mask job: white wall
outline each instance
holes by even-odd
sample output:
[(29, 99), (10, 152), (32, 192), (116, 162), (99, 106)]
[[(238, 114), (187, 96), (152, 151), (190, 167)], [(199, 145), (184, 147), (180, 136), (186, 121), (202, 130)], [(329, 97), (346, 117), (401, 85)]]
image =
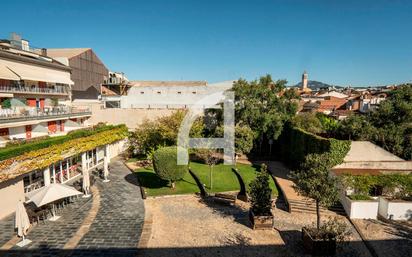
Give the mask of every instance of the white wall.
[(412, 220), (412, 201), (403, 201), (399, 200), (395, 201), (388, 201), (390, 200), (383, 198), (385, 197), (380, 197), (379, 200), (379, 215), (387, 219), (390, 219), (392, 214), (392, 219), (395, 220)]
[(0, 183), (0, 219), (1, 219), (15, 212), (17, 204), (20, 200), (25, 201), (24, 189), (24, 185), (21, 176), (20, 178), (11, 180), (4, 182)]
[(377, 219), (379, 201), (375, 200), (361, 200), (357, 201), (349, 199), (347, 196), (341, 196), (341, 202), (344, 208), (347, 215), (352, 219)]
[(13, 127), (9, 128), (9, 137), (13, 139), (15, 138), (18, 139), (25, 139), (26, 137), (26, 133), (25, 126), (20, 126), (18, 127)]

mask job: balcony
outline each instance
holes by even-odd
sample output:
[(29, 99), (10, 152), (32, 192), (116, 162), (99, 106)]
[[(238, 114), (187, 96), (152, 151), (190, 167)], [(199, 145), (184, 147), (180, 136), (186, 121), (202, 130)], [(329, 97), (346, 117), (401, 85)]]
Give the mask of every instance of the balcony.
[(0, 109), (0, 124), (5, 124), (9, 123), (26, 121), (37, 120), (45, 120), (67, 118), (73, 118), (81, 116), (89, 116), (92, 114), (89, 107), (82, 107), (78, 106), (74, 107), (64, 106), (60, 106), (56, 107), (45, 107), (43, 110), (38, 108), (32, 107), (23, 107), (8, 109)]
[(59, 85), (44, 87), (35, 86), (13, 85), (0, 85), (0, 92), (3, 93), (24, 94), (31, 94), (52, 95), (68, 95), (69, 93), (69, 88), (66, 86)]

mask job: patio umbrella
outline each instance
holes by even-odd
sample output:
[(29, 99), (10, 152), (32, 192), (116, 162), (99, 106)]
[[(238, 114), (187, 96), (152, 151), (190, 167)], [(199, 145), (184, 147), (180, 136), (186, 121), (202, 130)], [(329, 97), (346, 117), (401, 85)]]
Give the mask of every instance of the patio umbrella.
[(109, 171), (108, 166), (108, 157), (106, 157), (108, 156), (104, 157), (103, 170), (103, 174), (104, 178), (103, 182), (108, 182), (111, 180), (108, 180)]
[(83, 188), (85, 195), (82, 197), (88, 197), (90, 196), (89, 191), (90, 193), (90, 180), (89, 173), (87, 169), (86, 168), (83, 172)]
[[(40, 207), (58, 200), (72, 196), (83, 194), (74, 188), (63, 184), (53, 183), (49, 185), (28, 193), (26, 195), (29, 199), (35, 203), (37, 207)], [(49, 220), (56, 220), (60, 217), (55, 216), (55, 207), (53, 203), (53, 217)]]
[(17, 232), (18, 236), (23, 238), (22, 241), (17, 244), (18, 246), (22, 247), (30, 243), (31, 241), (25, 238), (25, 235), (27, 235), (27, 232), (30, 226), (30, 222), (25, 208), (22, 202), (23, 201), (19, 201), (17, 205), (15, 216), (15, 228), (17, 228)]

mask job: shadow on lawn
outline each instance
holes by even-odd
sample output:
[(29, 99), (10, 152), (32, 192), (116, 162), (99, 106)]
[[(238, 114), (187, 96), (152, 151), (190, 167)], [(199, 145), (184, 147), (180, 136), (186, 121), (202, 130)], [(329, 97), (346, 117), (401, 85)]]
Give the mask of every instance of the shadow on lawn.
[(159, 188), (168, 187), (169, 185), (168, 181), (160, 179), (155, 173), (151, 172), (145, 172), (141, 171), (143, 172), (137, 172), (137, 177), (142, 186), (146, 188), (155, 189)]

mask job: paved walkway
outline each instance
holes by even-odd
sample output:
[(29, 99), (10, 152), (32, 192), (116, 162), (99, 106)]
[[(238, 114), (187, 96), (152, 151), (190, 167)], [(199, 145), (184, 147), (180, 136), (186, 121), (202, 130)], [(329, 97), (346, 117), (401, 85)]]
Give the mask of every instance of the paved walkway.
[[(93, 191), (93, 198), (86, 199), (80, 198), (74, 203), (65, 208), (61, 214), (61, 218), (55, 222), (40, 223), (31, 230), (28, 236), (33, 242), (25, 248), (14, 247), (7, 251), (0, 251), (0, 256), (135, 256), (143, 224), (144, 214), (144, 206), (137, 183), (137, 179), (121, 161), (113, 161), (110, 165), (110, 183), (103, 183), (99, 178)], [(7, 231), (7, 236), (0, 235), (0, 247), (11, 239), (9, 231), (13, 227), (12, 218), (0, 221), (0, 232)]]

